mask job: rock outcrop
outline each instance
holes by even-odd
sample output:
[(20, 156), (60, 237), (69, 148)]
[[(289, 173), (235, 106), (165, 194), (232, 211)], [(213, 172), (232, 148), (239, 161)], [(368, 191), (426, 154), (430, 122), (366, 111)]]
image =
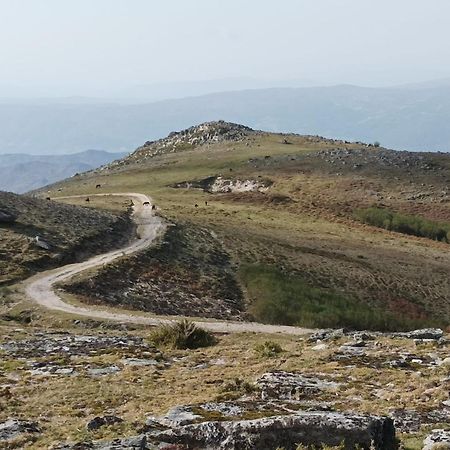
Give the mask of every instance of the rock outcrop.
[(196, 189), (200, 189), (210, 193), (231, 193), (254, 192), (266, 192), (272, 184), (270, 180), (238, 179), (227, 178), (220, 176), (212, 176), (201, 180), (185, 181), (174, 184), (172, 187), (188, 189), (192, 188)]
[(314, 446), (319, 446), (323, 444), (335, 446), (345, 442), (345, 449), (353, 449), (357, 446), (364, 449), (372, 448), (382, 450), (396, 449), (395, 430), (391, 419), (381, 417), (322, 412), (299, 412), (292, 415), (268, 417), (259, 419), (236, 421), (211, 421), (177, 427), (164, 431), (157, 431), (148, 434), (149, 441), (156, 443), (165, 443), (183, 446), (194, 449), (239, 450), (256, 450), (282, 447), (288, 450), (294, 450), (298, 444)]

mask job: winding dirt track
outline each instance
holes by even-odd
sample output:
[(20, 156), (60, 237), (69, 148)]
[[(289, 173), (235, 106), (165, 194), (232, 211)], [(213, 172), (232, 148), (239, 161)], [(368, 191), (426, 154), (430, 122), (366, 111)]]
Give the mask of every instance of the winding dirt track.
[[(134, 199), (133, 219), (137, 225), (137, 233), (139, 237), (124, 248), (95, 256), (84, 262), (66, 265), (59, 268), (39, 273), (24, 282), (26, 295), (33, 301), (41, 306), (51, 310), (103, 320), (110, 320), (128, 323), (144, 324), (153, 326), (165, 323), (173, 322), (174, 318), (163, 318), (147, 315), (135, 315), (131, 313), (116, 313), (93, 308), (73, 305), (65, 302), (56, 293), (52, 287), (55, 283), (64, 281), (83, 271), (107, 264), (119, 257), (137, 252), (151, 246), (156, 238), (164, 232), (166, 227), (162, 219), (152, 213), (151, 200), (147, 195), (136, 193), (117, 193), (113, 194), (89, 194), (88, 197), (99, 196), (120, 196)], [(306, 328), (271, 325), (267, 325), (251, 322), (209, 321), (198, 321), (197, 324), (213, 332), (223, 333), (242, 332), (271, 333), (278, 333), (296, 335), (302, 335), (314, 331)], [(87, 197), (79, 196), (59, 197), (68, 198)], [(142, 204), (149, 201), (149, 205)]]

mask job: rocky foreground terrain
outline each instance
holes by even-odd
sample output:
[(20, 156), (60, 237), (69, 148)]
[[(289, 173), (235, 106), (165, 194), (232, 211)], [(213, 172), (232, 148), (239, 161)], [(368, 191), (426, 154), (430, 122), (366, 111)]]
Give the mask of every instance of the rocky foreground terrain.
[(324, 330), (303, 338), (247, 335), (221, 336), (215, 346), (196, 350), (174, 350), (154, 347), (146, 330), (77, 320), (65, 325), (70, 331), (40, 326), (37, 318), (34, 326), (2, 325), (0, 343), (0, 448), (13, 449), (24, 448), (80, 449), (296, 449), (297, 445), (312, 446), (323, 445), (380, 449), (410, 448), (443, 449), (450, 445), (448, 426), (450, 422), (450, 339), (439, 329), (429, 329), (403, 333), (347, 332), (343, 330)]

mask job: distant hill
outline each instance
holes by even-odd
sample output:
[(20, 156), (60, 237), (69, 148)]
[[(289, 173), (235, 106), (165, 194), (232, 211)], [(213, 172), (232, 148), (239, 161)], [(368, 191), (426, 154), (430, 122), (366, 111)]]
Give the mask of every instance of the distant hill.
[(72, 176), (76, 173), (80, 173), (93, 169), (117, 159), (123, 157), (126, 153), (110, 153), (105, 151), (93, 150), (65, 155), (40, 155), (18, 154), (6, 154), (0, 155), (0, 190), (19, 193), (23, 193)]
[(329, 87), (256, 89), (217, 93), (200, 96), (149, 103), (132, 104), (58, 101), (50, 102), (0, 102), (0, 152), (11, 153), (74, 152), (84, 148), (107, 148), (113, 151), (129, 151), (147, 140), (160, 138), (175, 130), (186, 128), (195, 123), (221, 119), (275, 132), (293, 132), (303, 134), (312, 134), (348, 140), (369, 142), (380, 141), (384, 146), (396, 149), (446, 151), (450, 150), (450, 84), (444, 82), (387, 88), (370, 88), (344, 85)]

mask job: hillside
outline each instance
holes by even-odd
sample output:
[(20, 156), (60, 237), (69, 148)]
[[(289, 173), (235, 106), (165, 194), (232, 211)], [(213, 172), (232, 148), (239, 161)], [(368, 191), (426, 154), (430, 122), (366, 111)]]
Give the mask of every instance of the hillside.
[[(450, 215), (449, 202), (450, 154), (400, 152), (361, 143), (327, 139), (316, 136), (284, 135), (255, 131), (243, 126), (224, 122), (214, 122), (200, 125), (153, 142), (147, 142), (126, 158), (96, 171), (52, 186), (52, 195), (87, 194), (98, 183), (105, 192), (142, 192), (152, 196), (162, 215), (178, 229), (157, 247), (146, 252), (145, 258), (129, 257), (102, 269), (87, 281), (81, 277), (65, 288), (86, 301), (173, 315), (187, 305), (191, 316), (218, 317), (222, 314), (264, 322), (313, 327), (346, 326), (359, 329), (409, 329), (422, 325), (448, 326), (450, 319), (449, 245)], [(377, 222), (379, 215), (390, 219)], [(183, 252), (176, 248), (181, 241)]]
[(111, 153), (103, 151), (93, 150), (73, 154), (63, 155), (40, 155), (18, 154), (0, 154), (0, 190), (18, 193), (24, 193), (72, 176), (76, 174), (90, 170), (125, 156), (125, 153)]
[(106, 148), (112, 151), (129, 151), (148, 139), (158, 139), (177, 129), (186, 128), (193, 124), (213, 119), (224, 119), (245, 124), (254, 128), (278, 132), (288, 132), (314, 134), (331, 137), (368, 142), (379, 141), (390, 148), (415, 150), (448, 151), (450, 139), (450, 90), (448, 83), (417, 86), (382, 88), (370, 88), (344, 85), (328, 87), (257, 89), (240, 90), (146, 103), (129, 104), (125, 102), (96, 100), (81, 102), (67, 100), (34, 102), (0, 102), (0, 151), (7, 153), (40, 153), (44, 152), (65, 153), (79, 151), (86, 148)]
[[(1, 193), (2, 205), (17, 222), (2, 224), (2, 244), (10, 261), (28, 264), (25, 256), (35, 254), (33, 271), (44, 267), (38, 255), (54, 256), (58, 266), (66, 261), (33, 246), (26, 236), (39, 232), (53, 246), (62, 246), (72, 258), (76, 238), (83, 239), (82, 249), (96, 252), (129, 235), (120, 229), (118, 216), (130, 206), (129, 198), (90, 195), (96, 193), (140, 192), (150, 196), (157, 209), (138, 203), (148, 222), (155, 212), (163, 218), (168, 227), (152, 246), (134, 253), (121, 253), (107, 263), (108, 255), (99, 255), (98, 271), (91, 266), (68, 282), (56, 284), (56, 292), (70, 307), (83, 307), (88, 316), (47, 309), (27, 299), (20, 284), (0, 291), (0, 446), (10, 449), (100, 450), (216, 448), (226, 450), (303, 450), (310, 448), (384, 450), (446, 448), (450, 418), (448, 332), (433, 328), (402, 332), (398, 330), (435, 325), (449, 327), (450, 214), (448, 190), (450, 155), (398, 152), (379, 147), (311, 136), (273, 134), (226, 122), (209, 122), (175, 133), (157, 141), (147, 141), (127, 158), (36, 191), (36, 196), (52, 196), (52, 201)], [(223, 319), (334, 328), (317, 330), (299, 329), (296, 335), (285, 334), (279, 326), (274, 334), (233, 331)], [(152, 329), (147, 324), (182, 315), (199, 317), (201, 329), (181, 320)], [(72, 268), (64, 267), (50, 274), (61, 280)], [(208, 323), (219, 326), (215, 335), (206, 332)], [(132, 243), (138, 246), (149, 236), (143, 235)], [(13, 239), (24, 244), (20, 255)], [(80, 193), (78, 198), (57, 198)]]
[(83, 259), (93, 254), (105, 251), (123, 244), (132, 236), (133, 228), (125, 208), (116, 213), (62, 204), (53, 201), (8, 193), (0, 191), (0, 285), (7, 285), (23, 279), (38, 271)]

